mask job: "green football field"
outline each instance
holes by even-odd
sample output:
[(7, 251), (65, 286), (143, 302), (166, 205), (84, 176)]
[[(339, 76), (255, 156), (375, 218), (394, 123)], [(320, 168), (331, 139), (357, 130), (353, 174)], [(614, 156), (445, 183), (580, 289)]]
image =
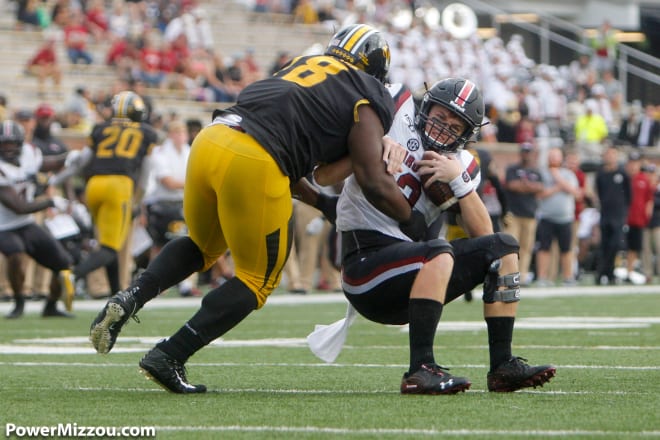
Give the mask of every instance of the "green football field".
[[(0, 418), (3, 434), (27, 434), (30, 427), (49, 429), (69, 437), (117, 427), (155, 427), (156, 438), (171, 439), (235, 438), (306, 439), (530, 438), (535, 439), (568, 438), (599, 439), (660, 438), (660, 285), (603, 288), (559, 289), (530, 289), (524, 290), (514, 337), (514, 354), (527, 358), (531, 364), (551, 363), (557, 366), (557, 375), (546, 387), (506, 394), (488, 393), (486, 387), (488, 356), (481, 303), (477, 299), (469, 304), (461, 299), (445, 308), (436, 339), (436, 360), (454, 374), (470, 378), (473, 387), (465, 393), (447, 396), (400, 396), (399, 383), (409, 361), (406, 328), (382, 326), (358, 318), (349, 333), (344, 349), (334, 364), (326, 364), (311, 353), (306, 344), (306, 335), (319, 323), (328, 324), (344, 316), (345, 304), (341, 295), (320, 293), (294, 297), (277, 290), (263, 309), (254, 313), (226, 336), (196, 354), (187, 365), (190, 382), (207, 384), (209, 392), (202, 395), (173, 395), (141, 376), (136, 363), (156, 341), (173, 333), (195, 311), (200, 299), (182, 299), (169, 295), (151, 302), (140, 313), (141, 324), (129, 321), (110, 355), (96, 355), (87, 340), (89, 323), (106, 301), (88, 300), (75, 302), (75, 320), (41, 319), (41, 303), (31, 303), (23, 319), (12, 321), (0, 318)], [(4, 316), (11, 305), (2, 303), (0, 311)]]

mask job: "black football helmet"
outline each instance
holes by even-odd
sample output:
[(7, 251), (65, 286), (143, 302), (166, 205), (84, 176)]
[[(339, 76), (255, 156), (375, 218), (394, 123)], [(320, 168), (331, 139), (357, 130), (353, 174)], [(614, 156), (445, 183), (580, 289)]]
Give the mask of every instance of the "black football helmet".
[(388, 72), (390, 64), (390, 51), (389, 46), (379, 31), (369, 25), (363, 24), (354, 24), (343, 28), (336, 33), (331, 39), (329, 44), (326, 49), (325, 54), (336, 57), (349, 63), (384, 82)]
[[(477, 86), (469, 80), (460, 78), (447, 78), (434, 84), (424, 95), (415, 119), (415, 126), (421, 138), (424, 148), (444, 152), (455, 152), (464, 147), (465, 143), (469, 141), (472, 136), (477, 134), (483, 124), (484, 112), (484, 103), (482, 94)], [(452, 133), (444, 123), (433, 119), (431, 129), (427, 131), (427, 126), (429, 111), (433, 105), (441, 105), (460, 117), (467, 125), (466, 130), (460, 134)], [(439, 137), (451, 139), (451, 142), (439, 142)], [(428, 133), (439, 133), (433, 139)]]
[(0, 158), (1, 160), (12, 164), (18, 166), (25, 136), (23, 128), (20, 124), (12, 120), (4, 120), (0, 127)]
[(136, 122), (140, 122), (143, 121), (146, 111), (146, 107), (141, 97), (134, 92), (130, 91), (123, 91), (113, 96), (112, 103), (113, 117), (118, 118), (129, 119)]

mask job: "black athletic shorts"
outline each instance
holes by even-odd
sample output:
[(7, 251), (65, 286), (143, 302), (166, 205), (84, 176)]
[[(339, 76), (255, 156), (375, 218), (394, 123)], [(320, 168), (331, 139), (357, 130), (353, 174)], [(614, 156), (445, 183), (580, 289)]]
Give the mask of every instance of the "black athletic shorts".
[(186, 235), (187, 231), (184, 221), (183, 212), (183, 203), (179, 201), (177, 202), (157, 202), (147, 205), (147, 230), (154, 244), (161, 247), (174, 238), (178, 236)]
[(361, 315), (372, 321), (387, 324), (399, 325), (408, 323), (408, 306), (410, 290), (419, 270), (425, 262), (442, 253), (448, 253), (454, 255), (454, 267), (445, 298), (446, 304), (483, 283), (491, 263), (505, 254), (517, 251), (517, 247), (506, 246), (497, 234), (471, 239), (458, 239), (451, 242), (441, 239), (419, 242), (402, 241), (373, 231), (349, 231), (342, 234), (343, 261), (342, 286), (346, 297)]
[(73, 261), (71, 256), (60, 242), (55, 239), (50, 232), (43, 227), (32, 223), (17, 229), (6, 231), (0, 231), (0, 252), (6, 256), (10, 256), (15, 254), (24, 253), (28, 255), (41, 265), (51, 270), (56, 271), (67, 269), (72, 265)]

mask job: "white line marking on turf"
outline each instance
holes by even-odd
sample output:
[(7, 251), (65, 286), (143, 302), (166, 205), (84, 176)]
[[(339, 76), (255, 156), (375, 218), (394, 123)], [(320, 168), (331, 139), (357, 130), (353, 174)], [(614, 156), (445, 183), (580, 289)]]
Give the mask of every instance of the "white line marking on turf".
[[(185, 365), (188, 367), (235, 367), (246, 368), (279, 367), (288, 368), (295, 367), (320, 368), (408, 368), (408, 364), (372, 364), (338, 363), (331, 364), (323, 363), (247, 363), (221, 362), (199, 363), (191, 362)], [(36, 367), (52, 366), (53, 367), (99, 367), (103, 368), (112, 367), (136, 367), (135, 363), (95, 363), (73, 362), (26, 362), (16, 361), (14, 362), (0, 362), (0, 366), (13, 366)], [(660, 366), (632, 366), (610, 365), (556, 365), (557, 369), (579, 369), (583, 370), (600, 369), (609, 369), (639, 371), (660, 371)], [(456, 365), (451, 368), (480, 369), (485, 369), (489, 367), (484, 364), (480, 365), (476, 364), (466, 364), (464, 365)]]
[[(660, 295), (660, 285), (640, 285), (638, 286), (580, 286), (568, 289), (562, 287), (548, 288), (524, 288), (524, 299), (559, 297), (622, 295), (629, 294)], [(314, 293), (307, 295), (298, 295), (276, 292), (268, 298), (268, 305), (285, 306), (307, 304), (347, 304), (346, 299), (342, 293)], [(203, 297), (179, 298), (170, 298), (158, 297), (148, 303), (149, 309), (195, 308), (199, 306)], [(74, 309), (81, 311), (100, 311), (107, 302), (103, 300), (84, 300), (74, 302)], [(30, 301), (25, 304), (26, 313), (40, 313), (44, 307), (41, 301)], [(13, 307), (12, 302), (0, 303), (0, 314), (8, 313)]]
[(602, 436), (624, 438), (632, 436), (654, 437), (660, 435), (660, 431), (613, 431), (591, 430), (486, 430), (462, 429), (456, 430), (399, 428), (358, 429), (326, 427), (304, 426), (299, 427), (291, 426), (255, 426), (229, 425), (227, 426), (156, 426), (157, 431), (172, 431), (195, 432), (205, 431), (232, 432), (267, 432), (290, 433), (307, 433), (337, 435), (389, 435), (393, 436), (408, 435), (437, 436), (443, 435), (448, 436), (499, 436), (538, 437), (589, 436)]
[[(388, 387), (387, 389), (373, 390), (354, 390), (332, 389), (284, 389), (248, 388), (209, 388), (208, 394), (230, 394), (251, 393), (260, 394), (264, 393), (275, 394), (328, 394), (354, 395), (373, 394), (400, 394), (399, 390)], [(650, 395), (646, 392), (616, 391), (574, 391), (524, 389), (516, 392), (516, 394), (566, 395), (598, 395), (621, 396)], [(103, 392), (164, 392), (161, 387), (150, 388), (122, 387), (86, 387), (82, 386), (74, 387), (69, 387), (65, 386), (60, 389), (68, 391)], [(52, 390), (52, 388), (46, 387), (24, 387), (25, 390), (39, 391)], [(471, 389), (466, 393), (489, 393), (484, 389)]]

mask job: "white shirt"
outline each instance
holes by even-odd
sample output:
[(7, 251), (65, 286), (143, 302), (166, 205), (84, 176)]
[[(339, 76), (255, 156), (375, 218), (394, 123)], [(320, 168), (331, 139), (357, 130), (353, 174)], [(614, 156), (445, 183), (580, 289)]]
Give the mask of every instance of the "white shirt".
[(150, 156), (149, 168), (152, 181), (148, 184), (145, 197), (145, 203), (149, 204), (158, 201), (183, 201), (183, 189), (170, 189), (164, 186), (161, 181), (164, 178), (171, 177), (179, 181), (185, 181), (187, 163), (190, 152), (190, 147), (187, 143), (182, 147), (180, 151), (175, 148), (171, 140), (167, 139), (162, 145), (155, 147)]
[[(392, 177), (399, 182), (402, 193), (414, 203), (414, 208), (424, 214), (428, 225), (441, 214), (441, 209), (430, 201), (423, 192), (419, 175), (415, 170), (414, 162), (421, 159), (424, 153), (420, 137), (414, 127), (415, 108), (412, 96), (410, 94), (396, 111), (393, 123), (388, 135), (400, 144), (407, 148), (408, 154), (402, 166), (403, 170)], [(399, 229), (398, 222), (380, 211), (367, 200), (355, 178), (352, 174), (346, 180), (337, 205), (337, 219), (336, 223), (338, 231), (361, 230), (375, 230), (387, 235), (407, 241), (412, 240)], [(460, 158), (465, 168), (475, 160), (474, 156), (466, 150), (459, 150)], [(389, 93), (394, 97), (402, 89), (401, 83), (388, 86)], [(480, 180), (480, 174), (473, 180), (474, 190), (478, 187)]]
[[(40, 169), (43, 160), (41, 150), (28, 143), (24, 143), (22, 149), (19, 161), (19, 166), (0, 160), (0, 187), (13, 187), (15, 191), (29, 202), (33, 200), (36, 188), (34, 181), (30, 179), (30, 176), (35, 175)], [(34, 222), (33, 214), (18, 214), (4, 205), (0, 203), (0, 230), (4, 231), (17, 229)]]

